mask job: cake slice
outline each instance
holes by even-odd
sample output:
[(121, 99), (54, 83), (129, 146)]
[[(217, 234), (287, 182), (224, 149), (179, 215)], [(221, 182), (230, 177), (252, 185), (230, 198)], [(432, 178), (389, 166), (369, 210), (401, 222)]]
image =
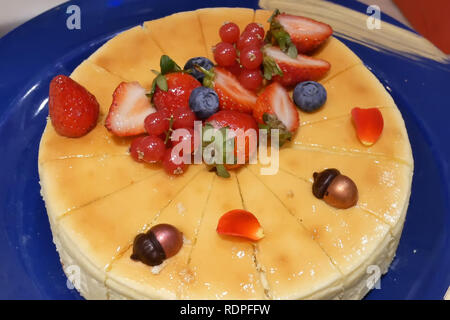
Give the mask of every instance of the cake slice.
[(359, 195), (358, 206), (377, 216), (394, 228), (393, 233), (398, 234), (397, 226), (403, 225), (404, 216), (406, 211), (405, 205), (409, 203), (409, 187), (411, 183), (411, 169), (409, 165), (403, 164), (396, 161), (380, 157), (373, 157), (365, 155), (353, 154), (341, 154), (309, 150), (305, 150), (285, 149), (280, 151), (280, 169), (312, 183), (313, 173), (322, 171), (327, 168), (336, 168), (343, 174), (348, 176), (357, 184)]
[[(302, 177), (295, 176), (283, 170), (274, 175), (260, 175), (258, 166), (249, 165), (249, 169), (257, 175), (267, 188), (271, 190), (274, 194), (294, 216), (298, 218), (307, 229), (312, 237), (324, 250), (344, 276), (345, 299), (359, 297), (369, 290), (365, 283), (370, 274), (366, 270), (369, 265), (380, 267), (380, 273), (384, 273), (395, 252), (390, 245), (394, 239), (389, 232), (390, 226), (366, 211), (358, 207), (342, 210), (338, 210), (328, 205), (323, 201), (314, 197), (312, 190), (312, 183)], [(370, 190), (365, 190), (364, 181), (357, 180), (363, 199)], [(297, 166), (303, 166), (302, 153), (297, 152), (299, 157)], [(358, 162), (358, 165), (363, 166), (365, 171), (370, 169)], [(390, 248), (386, 250), (379, 250), (379, 248)], [(370, 182), (366, 185), (370, 186)]]
[(159, 70), (159, 66), (160, 58), (163, 53), (159, 46), (155, 42), (149, 34), (148, 31), (140, 26), (136, 26), (117, 35), (102, 46), (88, 58), (92, 62), (114, 74), (119, 76), (129, 81), (138, 81), (144, 87), (149, 89), (154, 78), (155, 74), (151, 72), (152, 69)]
[(209, 297), (216, 299), (262, 299), (266, 298), (261, 280), (254, 261), (254, 252), (252, 244), (245, 240), (234, 237), (220, 236), (216, 231), (218, 221), (223, 214), (231, 210), (242, 208), (242, 203), (235, 174), (233, 172), (231, 178), (227, 179), (216, 177), (205, 209), (205, 215), (199, 230), (197, 239), (189, 264), (189, 269), (194, 275), (192, 282), (183, 288), (181, 298), (192, 299), (202, 299)]
[(71, 244), (76, 244), (71, 247), (74, 251), (78, 251), (89, 257), (90, 262), (102, 271), (106, 270), (114, 257), (120, 254), (130, 246), (136, 234), (145, 230), (159, 214), (188, 183), (193, 179), (203, 166), (192, 166), (184, 175), (176, 179), (169, 179), (163, 171), (142, 181), (135, 183), (130, 186), (83, 207), (77, 209), (63, 216), (58, 221), (59, 231)]
[(191, 254), (192, 248), (195, 247), (198, 229), (202, 222), (205, 211), (205, 206), (209, 197), (214, 177), (207, 170), (202, 170), (193, 180), (172, 199), (169, 205), (161, 210), (155, 219), (148, 223), (141, 232), (148, 230), (154, 225), (165, 223), (177, 226), (184, 236), (184, 243), (181, 250), (174, 256), (166, 260), (161, 266), (151, 267), (139, 262), (131, 260), (132, 246), (112, 263), (108, 276), (107, 285), (114, 289), (125, 297), (137, 299), (141, 298), (170, 299), (179, 298), (183, 288), (195, 280), (195, 276), (187, 267)]
[(48, 210), (53, 213), (53, 218), (58, 218), (62, 215), (77, 208), (88, 204), (105, 196), (159, 172), (159, 167), (155, 165), (145, 164), (135, 162), (129, 155), (107, 156), (102, 156), (86, 158), (71, 158), (51, 161), (47, 161), (40, 165), (40, 169), (42, 173), (40, 179), (42, 188), (45, 192), (44, 197), (56, 200), (48, 203)]
[(148, 32), (154, 41), (155, 41), (165, 54), (169, 55), (176, 63), (183, 67), (187, 60), (193, 57), (202, 56), (206, 56), (207, 52), (197, 11), (189, 11), (175, 14), (162, 18), (145, 22), (144, 27)]
[(300, 299), (313, 298), (317, 295), (327, 299), (337, 297), (342, 287), (340, 282), (341, 274), (332, 263), (329, 258), (298, 219), (291, 214), (282, 202), (265, 186), (259, 180), (249, 169), (244, 168), (238, 174), (238, 180), (245, 209), (253, 213), (259, 221), (264, 230), (265, 237), (256, 243), (256, 261), (262, 270), (267, 281), (266, 287), (272, 299)]
[(352, 118), (350, 114), (337, 118), (305, 125), (301, 127), (294, 138), (291, 143), (298, 146), (325, 149), (336, 152), (357, 153), (363, 153), (376, 156), (383, 156), (392, 159), (397, 159), (412, 166), (413, 162), (410, 144), (408, 142), (408, 137), (404, 123), (400, 113), (397, 108), (388, 107), (380, 108), (384, 121), (384, 127), (381, 136), (377, 142), (369, 147), (362, 144), (357, 137), (355, 128), (352, 122)]
[(100, 112), (98, 122), (95, 128), (86, 135), (76, 139), (64, 137), (58, 134), (53, 127), (49, 118), (40, 143), (39, 162), (40, 163), (50, 160), (78, 157), (88, 157), (108, 154), (109, 155), (125, 155), (128, 151), (130, 140), (116, 137), (111, 134), (103, 125), (104, 118), (108, 112), (112, 102), (112, 94), (116, 88), (124, 79), (109, 72), (93, 63), (89, 60), (85, 60), (71, 73), (71, 78), (83, 86), (96, 97), (99, 107)]

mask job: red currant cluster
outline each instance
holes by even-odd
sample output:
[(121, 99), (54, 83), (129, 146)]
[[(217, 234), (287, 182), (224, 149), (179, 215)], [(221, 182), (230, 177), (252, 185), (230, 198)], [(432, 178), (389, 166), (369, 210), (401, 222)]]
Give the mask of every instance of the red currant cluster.
[(222, 42), (218, 43), (214, 48), (214, 57), (218, 65), (226, 68), (237, 77), (242, 86), (252, 91), (256, 91), (262, 86), (263, 76), (260, 69), (263, 61), (263, 54), (261, 49), (264, 44), (264, 40), (265, 32), (263, 27), (256, 23), (249, 23), (241, 34), (239, 26), (232, 22), (227, 22), (220, 28), (219, 32)]
[[(147, 116), (144, 123), (145, 129), (148, 135), (139, 137), (133, 140), (130, 149), (130, 153), (134, 160), (139, 162), (154, 163), (162, 163), (163, 167), (168, 174), (175, 175), (182, 174), (186, 169), (187, 164), (183, 160), (183, 154), (179, 154), (172, 152), (174, 147), (179, 143), (190, 141), (192, 154), (195, 150), (194, 141), (194, 122), (196, 119), (195, 115), (190, 108), (180, 108), (175, 110), (170, 115), (164, 110), (160, 110)], [(174, 129), (186, 129), (182, 135), (176, 141), (172, 141), (171, 136)]]

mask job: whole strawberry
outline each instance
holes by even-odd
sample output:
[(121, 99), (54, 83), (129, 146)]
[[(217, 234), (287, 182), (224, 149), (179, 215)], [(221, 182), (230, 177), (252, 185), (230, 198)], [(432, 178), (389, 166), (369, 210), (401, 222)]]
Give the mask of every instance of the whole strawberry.
[(99, 105), (95, 97), (82, 86), (70, 78), (64, 75), (58, 75), (53, 78), (50, 84), (49, 95), (49, 113), (52, 124), (57, 133), (63, 136), (74, 138), (80, 137), (86, 134), (96, 126), (99, 114)]
[(201, 86), (201, 83), (195, 78), (186, 72), (184, 72), (168, 55), (162, 55), (160, 61), (160, 72), (153, 70), (152, 71), (157, 75), (153, 81), (151, 90), (148, 95), (158, 111), (162, 111), (170, 116), (177, 108), (189, 108), (189, 98), (192, 91), (196, 88)]
[(156, 88), (153, 97), (153, 102), (157, 110), (162, 110), (169, 114), (173, 114), (174, 111), (179, 108), (189, 108), (189, 98), (192, 91), (196, 88), (201, 86), (200, 82), (190, 75), (182, 72), (176, 72), (164, 75), (167, 83), (167, 87), (166, 90), (162, 90), (158, 85)]

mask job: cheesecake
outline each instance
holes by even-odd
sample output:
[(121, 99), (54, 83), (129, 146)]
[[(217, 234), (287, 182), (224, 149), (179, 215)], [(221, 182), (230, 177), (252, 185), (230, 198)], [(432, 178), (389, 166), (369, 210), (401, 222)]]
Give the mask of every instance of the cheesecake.
[[(378, 80), (352, 51), (336, 38), (330, 37), (312, 56), (330, 62), (331, 69), (319, 82), (327, 89), (328, 98), (324, 106), (315, 113), (299, 111), (300, 129), (279, 151), (279, 168), (274, 175), (263, 175), (264, 163), (250, 164), (230, 173), (229, 179), (214, 175), (205, 164), (192, 165), (182, 176), (169, 176), (156, 165), (137, 163), (129, 155), (130, 138), (114, 136), (103, 124), (111, 105), (113, 91), (122, 81), (136, 81), (149, 90), (156, 75), (150, 71), (159, 69), (159, 58), (165, 53), (182, 66), (190, 58), (200, 56), (213, 58), (211, 47), (220, 41), (217, 31), (224, 21), (234, 21), (242, 30), (249, 22), (258, 22), (268, 28), (269, 11), (240, 8), (211, 8), (179, 13), (147, 22), (119, 34), (103, 45), (72, 72), (71, 77), (96, 97), (99, 105), (99, 118), (97, 126), (81, 138), (66, 138), (56, 133), (49, 118), (40, 143), (38, 164), (41, 188), (55, 244), (64, 270), (70, 280), (74, 279), (73, 266), (77, 267), (75, 287), (85, 299), (362, 299), (372, 287), (374, 267), (381, 274), (387, 272), (400, 239), (409, 201), (413, 172), (413, 158), (404, 121), (393, 99)], [(183, 234), (183, 246), (176, 255), (153, 267), (131, 259), (135, 235), (161, 223), (175, 225)], [(330, 167), (339, 169), (341, 173), (351, 177), (358, 187), (359, 197), (357, 205), (347, 209), (334, 208), (312, 194), (313, 174)], [(265, 237), (255, 243), (241, 238), (218, 235), (216, 231), (217, 222), (225, 212), (236, 209), (248, 210), (256, 216), (264, 229)], [(366, 146), (359, 141), (352, 123), (351, 110), (355, 107), (379, 109), (384, 119), (384, 129), (378, 141), (371, 146)]]

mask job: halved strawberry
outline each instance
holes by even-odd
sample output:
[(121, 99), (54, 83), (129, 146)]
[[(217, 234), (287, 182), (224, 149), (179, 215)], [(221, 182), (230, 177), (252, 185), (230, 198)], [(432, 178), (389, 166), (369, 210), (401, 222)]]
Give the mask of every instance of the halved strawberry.
[(122, 82), (115, 90), (113, 94), (113, 100), (105, 121), (105, 127), (117, 136), (128, 136), (137, 135), (145, 132), (144, 123), (145, 118), (156, 110), (151, 104), (148, 97), (146, 95), (146, 90), (137, 82)]
[(384, 121), (381, 113), (378, 108), (372, 108), (364, 109), (356, 107), (352, 109), (351, 113), (354, 125), (355, 125), (357, 135), (359, 139), (364, 145), (369, 146), (373, 145), (379, 138), (383, 130), (384, 125)]
[(317, 59), (304, 55), (299, 54), (295, 59), (290, 57), (280, 50), (280, 48), (272, 46), (268, 46), (263, 49), (265, 55), (264, 68), (264, 77), (269, 80), (272, 79), (279, 82), (285, 86), (293, 86), (300, 82), (311, 80), (316, 81), (323, 77), (330, 69), (330, 65), (326, 60)]
[(251, 213), (247, 211), (240, 209), (235, 209), (237, 210), (232, 210), (224, 214), (219, 220), (218, 225), (216, 230), (219, 234), (223, 235), (236, 236), (246, 238), (255, 241), (262, 239), (264, 237), (263, 230), (259, 222), (255, 216)]
[[(251, 115), (233, 110), (221, 110), (208, 118), (207, 123), (217, 129), (226, 128), (233, 131), (232, 136), (227, 138), (234, 138), (234, 149), (232, 149), (236, 161), (239, 157), (247, 163), (252, 155), (254, 155), (257, 149), (258, 129), (257, 123)], [(225, 168), (232, 170), (241, 167), (244, 163), (225, 163)], [(226, 152), (231, 150), (224, 150)], [(225, 149), (227, 145), (225, 143)]]
[(292, 15), (283, 13), (274, 16), (271, 26), (278, 23), (289, 35), (293, 44), (296, 46), (299, 53), (304, 53), (312, 51), (322, 44), (325, 40), (329, 38), (333, 32), (332, 28), (327, 24), (305, 17)]
[[(267, 125), (272, 129), (280, 129), (280, 141), (284, 133), (287, 135), (286, 139), (290, 138), (289, 132), (293, 133), (299, 128), (299, 114), (295, 105), (289, 95), (286, 89), (277, 82), (274, 82), (266, 87), (258, 98), (253, 114), (256, 120), (261, 124)], [(283, 144), (281, 140), (279, 144)]]
[(257, 96), (252, 92), (244, 88), (232, 73), (223, 68), (216, 67), (209, 70), (201, 69), (205, 73), (205, 77), (203, 81), (203, 84), (214, 89), (218, 95), (219, 99), (219, 106), (221, 110), (234, 110), (247, 113), (252, 113), (254, 107), (257, 99)]

